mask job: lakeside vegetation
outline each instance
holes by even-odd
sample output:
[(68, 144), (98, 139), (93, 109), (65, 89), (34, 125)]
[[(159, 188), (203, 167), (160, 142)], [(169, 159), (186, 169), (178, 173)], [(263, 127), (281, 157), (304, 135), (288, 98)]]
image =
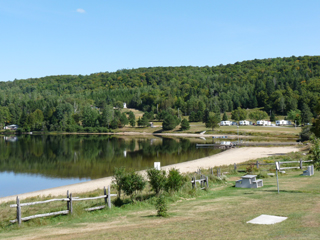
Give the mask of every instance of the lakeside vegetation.
[[(320, 56), (293, 57), (277, 58), (239, 62), (226, 65), (198, 67), (185, 66), (177, 67), (159, 67), (132, 69), (125, 69), (114, 72), (97, 73), (86, 76), (63, 75), (14, 81), (0, 83), (0, 128), (9, 124), (18, 124), (21, 131), (107, 132), (128, 125), (135, 126), (138, 121), (140, 126), (145, 126), (154, 119), (165, 120), (168, 114), (177, 118), (169, 120), (178, 126), (183, 116), (187, 116), (189, 121), (201, 121), (210, 122), (208, 118), (210, 113), (216, 116), (225, 112), (232, 112), (239, 108), (246, 109), (260, 108), (270, 116), (277, 115), (290, 116), (299, 123), (307, 123), (318, 116), (317, 108), (320, 92)], [(117, 110), (122, 107), (124, 102), (131, 108), (140, 109), (147, 116), (136, 119), (129, 114)]]
[[(285, 239), (299, 238), (314, 239), (319, 235), (320, 214), (315, 210), (319, 204), (319, 189), (317, 183), (320, 179), (318, 172), (312, 177), (300, 176), (302, 170), (291, 170), (279, 176), (280, 188), (280, 194), (277, 194), (276, 177), (263, 178), (264, 187), (256, 189), (241, 189), (233, 187), (235, 182), (243, 173), (233, 173), (233, 166), (221, 166), (221, 172), (226, 172), (227, 178), (220, 182), (214, 177), (210, 177), (208, 190), (192, 190), (189, 181), (184, 185), (181, 190), (175, 193), (165, 193), (168, 211), (168, 218), (158, 218), (155, 206), (157, 198), (151, 191), (150, 187), (135, 196), (134, 202), (129, 196), (123, 197), (124, 203), (121, 207), (114, 207), (110, 210), (106, 209), (88, 213), (84, 212), (83, 209), (100, 203), (94, 202), (85, 203), (77, 202), (74, 206), (74, 214), (70, 216), (59, 216), (32, 220), (24, 223), (19, 227), (15, 224), (10, 224), (7, 220), (15, 218), (15, 209), (9, 208), (9, 203), (0, 204), (1, 214), (1, 230), (0, 237), (7, 238), (25, 236), (31, 236), (36, 238), (49, 237), (53, 238), (62, 237), (66, 239), (105, 238), (124, 238), (141, 239), (142, 230), (145, 237), (154, 239), (173, 238), (196, 238), (200, 235), (207, 238), (228, 238), (247, 239), (249, 235), (251, 239), (268, 239), (278, 237)], [(266, 214), (289, 217), (285, 222), (273, 225), (251, 225), (246, 222), (262, 214)], [(311, 158), (299, 152), (283, 156), (275, 156), (258, 160), (262, 162), (271, 163), (275, 161), (288, 161)], [(29, 206), (26, 214), (32, 214), (57, 210), (66, 209), (65, 203), (57, 203), (51, 207), (43, 206), (41, 210), (37, 207)], [(243, 167), (243, 171), (254, 171), (253, 173), (266, 177), (264, 170), (273, 171), (274, 167), (268, 166), (261, 166), (260, 171), (254, 168)], [(80, 194), (76, 196), (84, 197), (101, 195), (102, 189), (90, 193)], [(41, 200), (37, 197), (23, 202)], [(195, 174), (186, 174), (189, 180)], [(203, 169), (202, 173), (208, 175), (209, 171)], [(77, 231), (80, 226), (82, 231)]]

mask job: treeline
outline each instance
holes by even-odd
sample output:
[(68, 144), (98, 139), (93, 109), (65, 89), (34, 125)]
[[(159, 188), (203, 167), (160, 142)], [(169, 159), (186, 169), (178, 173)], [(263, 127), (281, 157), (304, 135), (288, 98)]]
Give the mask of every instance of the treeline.
[(77, 131), (83, 128), (98, 128), (102, 131), (109, 129), (111, 124), (110, 117), (117, 120), (117, 127), (123, 126), (120, 120), (121, 114), (115, 112), (112, 107), (121, 107), (124, 102), (130, 107), (160, 115), (163, 110), (175, 116), (181, 115), (188, 116), (195, 120), (203, 118), (205, 110), (216, 113), (229, 112), (239, 108), (254, 108), (258, 107), (269, 113), (271, 111), (276, 114), (286, 115), (291, 111), (297, 110), (310, 112), (316, 118), (315, 107), (318, 101), (320, 92), (320, 56), (310, 56), (296, 57), (292, 56), (288, 58), (278, 58), (240, 62), (212, 67), (207, 66), (203, 67), (159, 67), (132, 69), (125, 69), (110, 73), (108, 72), (92, 74), (87, 76), (77, 76), (65, 75), (13, 81), (0, 83), (0, 126), (7, 124), (17, 124), (29, 130), (69, 131)]

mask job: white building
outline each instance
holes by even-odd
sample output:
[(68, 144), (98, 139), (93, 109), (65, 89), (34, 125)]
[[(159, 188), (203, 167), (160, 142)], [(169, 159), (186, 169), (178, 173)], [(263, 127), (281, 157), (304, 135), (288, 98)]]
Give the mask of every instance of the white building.
[(4, 129), (7, 130), (17, 130), (18, 129), (18, 125), (7, 125), (9, 126), (5, 126)]
[(239, 121), (239, 125), (242, 126), (246, 126), (250, 125), (250, 122), (246, 120), (241, 120), (243, 121)]
[(276, 123), (277, 126), (290, 125), (291, 125), (291, 121), (287, 120), (277, 120)]
[(271, 126), (271, 122), (266, 120), (258, 120), (257, 123), (257, 125), (262, 126)]

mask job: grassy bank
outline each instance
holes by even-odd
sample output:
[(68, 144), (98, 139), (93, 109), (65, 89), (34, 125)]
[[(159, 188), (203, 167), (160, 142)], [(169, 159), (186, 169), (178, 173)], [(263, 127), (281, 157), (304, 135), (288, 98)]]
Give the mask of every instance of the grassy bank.
[[(228, 179), (221, 181), (211, 175), (208, 190), (193, 190), (188, 182), (180, 192), (173, 194), (165, 194), (168, 202), (169, 218), (156, 218), (156, 211), (154, 207), (155, 197), (147, 191), (138, 196), (138, 200), (132, 204), (127, 198), (126, 203), (120, 207), (114, 207), (110, 210), (106, 209), (89, 213), (82, 211), (86, 207), (101, 204), (102, 201), (82, 203), (78, 202), (74, 203), (74, 214), (70, 216), (61, 216), (35, 219), (27, 222), (23, 222), (20, 228), (15, 224), (10, 224), (7, 220), (15, 218), (15, 209), (9, 207), (10, 203), (0, 204), (1, 218), (1, 227), (0, 238), (18, 239), (32, 237), (36, 239), (50, 238), (69, 239), (103, 239), (107, 238), (120, 239), (195, 239), (199, 238), (228, 239), (270, 239), (274, 238), (289, 239), (293, 238), (316, 239), (320, 234), (320, 211), (316, 210), (320, 207), (320, 190), (318, 184), (320, 180), (320, 175), (317, 171), (314, 176), (310, 177), (301, 176), (302, 170), (290, 171), (279, 176), (280, 188), (280, 194), (277, 194), (276, 177), (263, 178), (264, 187), (257, 189), (239, 189), (233, 187), (235, 182), (243, 173), (233, 172), (233, 166), (222, 166), (220, 171), (225, 173)], [(289, 217), (286, 221), (275, 225), (251, 225), (246, 222), (262, 214), (266, 214)], [(303, 158), (309, 158), (299, 153), (293, 153), (286, 156), (281, 156), (259, 159), (260, 162), (271, 163), (275, 161), (288, 161)], [(53, 205), (48, 209), (45, 205), (42, 212), (66, 209), (66, 202)], [(41, 212), (38, 205), (24, 209), (22, 214), (29, 215)], [(273, 166), (267, 165), (259, 169), (253, 169), (256, 174), (273, 171)], [(101, 195), (101, 190), (90, 193), (78, 195), (80, 197)], [(209, 170), (202, 169), (202, 173), (208, 175)], [(26, 201), (38, 200), (37, 197)], [(246, 165), (239, 170), (246, 170)], [(189, 177), (194, 176), (193, 172)]]

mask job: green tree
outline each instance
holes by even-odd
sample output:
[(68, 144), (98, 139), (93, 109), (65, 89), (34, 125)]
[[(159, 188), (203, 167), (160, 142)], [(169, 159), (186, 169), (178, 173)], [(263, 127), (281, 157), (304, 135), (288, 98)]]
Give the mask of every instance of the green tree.
[(151, 187), (154, 192), (155, 190), (155, 194), (157, 195), (165, 188), (166, 180), (166, 172), (163, 170), (158, 170), (154, 168), (147, 170), (147, 174), (149, 181)]
[(174, 116), (168, 114), (165, 118), (162, 125), (164, 131), (165, 130), (170, 130), (174, 129), (177, 125), (177, 121), (174, 117)]
[(301, 119), (302, 123), (310, 123), (312, 118), (312, 114), (309, 107), (306, 103), (303, 103), (301, 111)]
[(226, 113), (227, 112), (224, 112), (222, 120), (225, 121), (229, 120), (228, 119), (228, 117)]
[(296, 123), (298, 125), (302, 124), (301, 123), (301, 112), (298, 108), (297, 110), (293, 110), (289, 111), (287, 115), (287, 119), (292, 121)]
[(255, 111), (251, 111), (249, 114), (249, 118), (252, 119), (256, 120), (255, 121), (259, 120), (263, 120), (268, 118), (268, 114), (264, 111), (258, 110), (253, 110)]
[(273, 122), (277, 121), (276, 120), (276, 117), (274, 113), (272, 112), (270, 117), (270, 121)]
[(131, 172), (125, 175), (123, 179), (122, 186), (122, 188), (124, 192), (128, 197), (129, 195), (132, 201), (134, 198), (134, 194), (138, 191), (142, 191), (146, 185), (146, 182), (143, 177), (139, 174), (133, 171), (131, 171)]
[(234, 119), (232, 120), (238, 121), (245, 120), (247, 116), (247, 112), (246, 110), (239, 107), (238, 108), (232, 111), (231, 115), (231, 119)]
[(129, 113), (129, 117), (128, 118), (129, 122), (132, 127), (135, 127), (136, 122), (134, 113), (131, 111)]
[(183, 177), (180, 173), (178, 169), (173, 169), (175, 168), (171, 169), (170, 168), (169, 173), (167, 179), (166, 185), (165, 187), (167, 191), (176, 191), (180, 190), (184, 183), (185, 182)]
[(168, 216), (167, 211), (167, 204), (166, 199), (164, 195), (160, 195), (157, 199), (155, 206), (157, 211), (157, 216), (161, 217), (165, 217)]
[(1, 107), (0, 105), (0, 125), (2, 130), (5, 124), (7, 125), (10, 122), (11, 118), (10, 113), (8, 107)]
[(106, 105), (104, 108), (100, 117), (100, 125), (104, 127), (108, 127), (109, 129), (110, 124), (113, 119), (114, 115), (114, 111), (112, 106), (110, 105)]
[(320, 139), (315, 137), (312, 141), (313, 146), (312, 144), (311, 149), (311, 154), (314, 166), (316, 170), (320, 170)]
[(213, 114), (215, 115), (210, 115), (208, 120), (205, 124), (205, 125), (207, 128), (211, 128), (213, 132), (214, 128), (216, 128), (220, 127), (219, 122), (220, 124), (220, 114)]
[(123, 183), (125, 175), (125, 168), (123, 167), (119, 167), (121, 168), (115, 168), (115, 170), (112, 182), (113, 186), (115, 187), (117, 191), (118, 199), (122, 198), (121, 197), (121, 192), (123, 187)]
[(122, 113), (120, 117), (120, 127), (124, 127), (125, 125), (129, 123), (128, 119), (125, 113)]
[(183, 119), (181, 122), (181, 128), (179, 129), (184, 130), (189, 130), (190, 129), (190, 125), (187, 119)]

